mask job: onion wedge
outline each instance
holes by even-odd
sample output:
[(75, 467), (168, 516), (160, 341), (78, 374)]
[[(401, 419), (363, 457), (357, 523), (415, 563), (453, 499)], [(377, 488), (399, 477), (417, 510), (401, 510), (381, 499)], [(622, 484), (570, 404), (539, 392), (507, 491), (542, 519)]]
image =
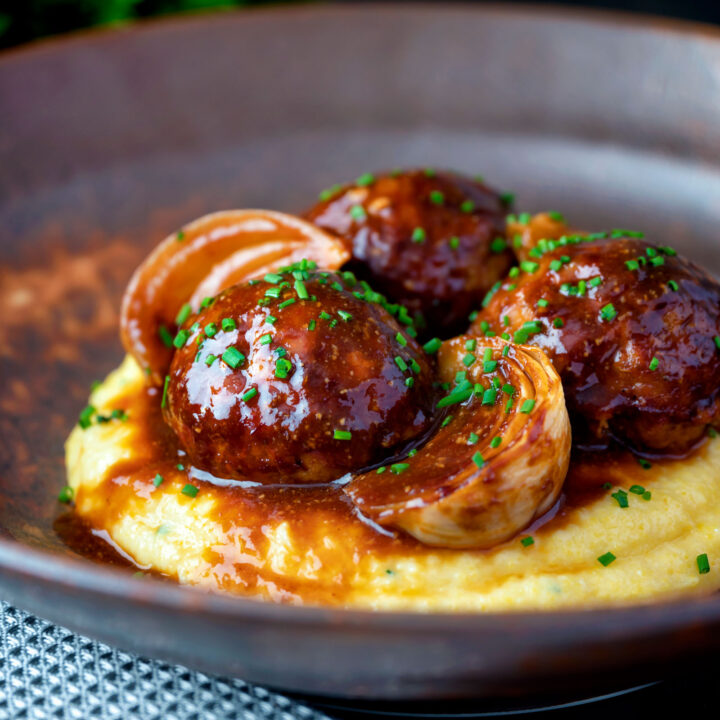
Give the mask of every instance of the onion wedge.
[(571, 430), (560, 379), (546, 355), (538, 348), (510, 344), (499, 338), (484, 338), (464, 335), (445, 342), (439, 350), (440, 379), (452, 385), (438, 404), (438, 429), (416, 453), (386, 467), (384, 471), (373, 470), (354, 476), (344, 490), (362, 514), (381, 526), (403, 530), (427, 545), (452, 548), (489, 548), (514, 536), (554, 505), (561, 491), (570, 460)]
[[(177, 328), (176, 318), (184, 304), (189, 303), (194, 313), (205, 297), (210, 297), (237, 283), (304, 259), (316, 262), (322, 269), (335, 270), (349, 259), (350, 254), (341, 241), (298, 217), (274, 211), (248, 209), (221, 211), (201, 217), (163, 240), (138, 268), (126, 289), (121, 310), (121, 336), (124, 347), (146, 371), (153, 383), (160, 384), (170, 363), (173, 348), (167, 342)], [(159, 334), (164, 327), (165, 343)]]

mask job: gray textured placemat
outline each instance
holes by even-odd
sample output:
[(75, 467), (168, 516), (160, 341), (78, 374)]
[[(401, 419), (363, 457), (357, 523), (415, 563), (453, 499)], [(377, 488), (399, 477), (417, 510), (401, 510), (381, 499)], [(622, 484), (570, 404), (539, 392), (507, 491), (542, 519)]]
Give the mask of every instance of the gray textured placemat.
[(140, 658), (78, 635), (2, 603), (0, 607), (0, 720), (113, 720), (236, 720), (327, 720), (327, 716), (266, 689), (237, 680), (213, 677), (178, 666)]

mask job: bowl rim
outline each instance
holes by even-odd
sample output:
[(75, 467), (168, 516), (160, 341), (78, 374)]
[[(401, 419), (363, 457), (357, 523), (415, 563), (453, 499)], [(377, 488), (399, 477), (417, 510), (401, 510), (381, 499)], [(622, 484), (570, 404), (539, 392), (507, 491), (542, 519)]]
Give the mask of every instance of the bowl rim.
[[(604, 620), (620, 621), (638, 637), (685, 626), (689, 622), (720, 622), (720, 592), (639, 602), (570, 608), (511, 611), (394, 611), (350, 608), (335, 606), (281, 604), (206, 590), (192, 586), (165, 582), (150, 576), (135, 578), (126, 569), (116, 568), (76, 557), (58, 555), (5, 535), (0, 537), (0, 575), (12, 575), (116, 600), (125, 599), (172, 611), (189, 611), (238, 620), (252, 620), (301, 626), (331, 625), (378, 630), (391, 627), (395, 629), (471, 633), (496, 627), (499, 619), (511, 621), (517, 627), (577, 626)], [(370, 5), (373, 15), (392, 13), (457, 14), (489, 15), (532, 22), (571, 21), (598, 26), (617, 27), (720, 43), (720, 28), (699, 22), (620, 10), (497, 2), (473, 6), (454, 1), (449, 3), (433, 2), (381, 2)], [(232, 13), (234, 22), (272, 22), (276, 17), (292, 15), (349, 16), (367, 14), (370, 8), (359, 4), (279, 5), (272, 6), (184, 12), (167, 17), (146, 18), (122, 24), (83, 29), (62, 35), (51, 36), (0, 51), (0, 70), (26, 59), (129, 36), (143, 35), (174, 27), (190, 25), (202, 26), (222, 22)]]

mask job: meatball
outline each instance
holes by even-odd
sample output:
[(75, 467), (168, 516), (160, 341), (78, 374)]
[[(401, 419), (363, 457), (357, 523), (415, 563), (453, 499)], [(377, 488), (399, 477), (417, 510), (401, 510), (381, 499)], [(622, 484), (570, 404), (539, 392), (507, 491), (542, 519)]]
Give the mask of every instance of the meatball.
[(504, 238), (506, 201), (482, 183), (457, 175), (428, 169), (359, 178), (355, 184), (334, 190), (304, 216), (313, 223), (346, 239), (353, 254), (352, 269), (395, 302), (403, 303), (414, 315), (420, 313), (434, 333), (447, 337), (467, 328), (467, 315), (488, 290), (512, 266), (513, 258)]
[(494, 333), (542, 348), (550, 357), (561, 376), (568, 406), (574, 418), (574, 429), (581, 442), (604, 442), (611, 438), (649, 455), (683, 455), (704, 435), (708, 425), (720, 422), (720, 285), (700, 268), (680, 257), (670, 248), (656, 247), (641, 239), (641, 232), (615, 231), (585, 236), (569, 236), (556, 241), (542, 241), (500, 287), (490, 293), (472, 328), (474, 332)]
[(384, 297), (357, 283), (352, 273), (337, 274), (297, 268), (267, 275), (263, 280), (236, 285), (220, 294), (179, 332), (166, 386), (163, 415), (178, 437), (193, 464), (220, 477), (267, 483), (322, 483), (334, 480), (349, 471), (369, 467), (424, 431), (429, 424), (434, 401), (433, 368), (415, 338), (410, 318), (399, 312), (401, 322), (391, 315)]

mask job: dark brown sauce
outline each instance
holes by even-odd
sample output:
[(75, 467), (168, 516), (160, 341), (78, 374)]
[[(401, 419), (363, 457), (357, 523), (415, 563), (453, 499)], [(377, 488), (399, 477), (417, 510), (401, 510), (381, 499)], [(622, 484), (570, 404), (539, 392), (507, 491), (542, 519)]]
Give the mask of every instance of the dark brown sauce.
[[(340, 602), (349, 587), (350, 576), (364, 556), (389, 557), (458, 552), (429, 547), (404, 534), (385, 531), (361, 516), (338, 484), (302, 486), (249, 486), (245, 483), (216, 479), (188, 465), (175, 437), (162, 420), (156, 389), (149, 389), (140, 393), (130, 393), (118, 403), (139, 426), (143, 442), (133, 445), (133, 458), (114, 465), (97, 492), (107, 501), (84, 520), (69, 512), (61, 516), (55, 525), (59, 535), (72, 550), (95, 561), (147, 572), (108, 543), (109, 537), (96, 530), (108, 527), (136, 500), (151, 497), (154, 492), (176, 492), (188, 482), (202, 490), (210, 488), (220, 499), (213, 520), (221, 526), (226, 542), (207, 549), (204, 558), (217, 588), (243, 594), (260, 595), (283, 602)], [(576, 511), (607, 497), (612, 491), (602, 486), (606, 483), (629, 490), (634, 483), (652, 491), (654, 468), (669, 461), (653, 463), (653, 468), (644, 469), (633, 455), (625, 450), (588, 451), (575, 449), (561, 497), (555, 505), (521, 534), (547, 535), (569, 523)], [(323, 579), (274, 573), (268, 560), (269, 540), (266, 529), (285, 521), (292, 527), (293, 541), (300, 553), (313, 553), (323, 570)], [(235, 538), (241, 538), (244, 550), (240, 561), (236, 552), (225, 557)], [(327, 536), (342, 539), (345, 545), (331, 549), (323, 547)], [(165, 479), (158, 488), (152, 482), (157, 473)], [(498, 548), (470, 552), (481, 554), (497, 552)], [(82, 502), (82, 490), (76, 501)]]

